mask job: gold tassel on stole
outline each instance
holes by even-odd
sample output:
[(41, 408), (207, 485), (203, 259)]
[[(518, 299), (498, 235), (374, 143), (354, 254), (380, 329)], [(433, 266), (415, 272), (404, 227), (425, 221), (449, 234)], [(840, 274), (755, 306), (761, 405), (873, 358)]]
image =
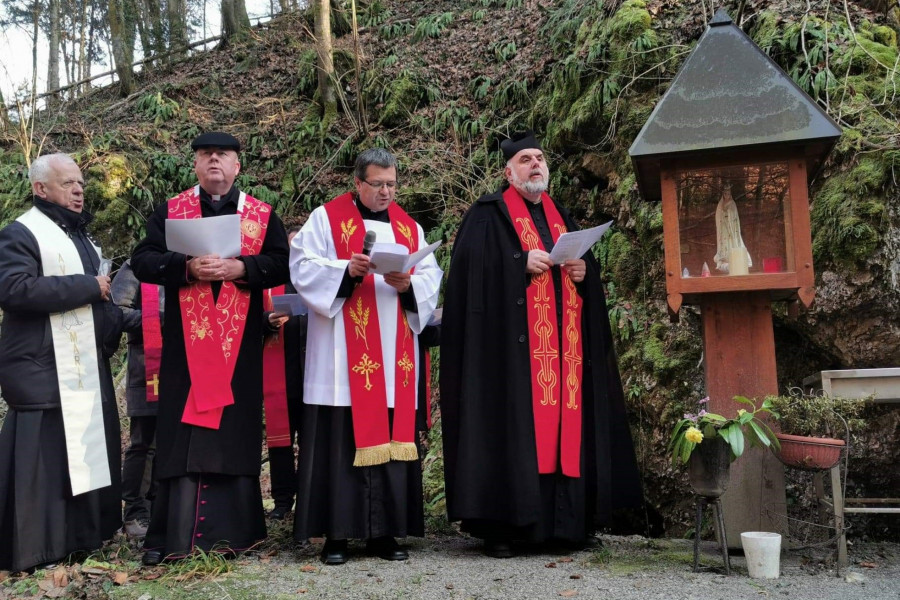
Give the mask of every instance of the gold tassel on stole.
[(403, 461), (414, 461), (418, 459), (418, 453), (415, 443), (409, 442), (399, 442), (391, 440), (390, 445), (390, 455), (392, 460)]
[(372, 466), (386, 463), (391, 460), (391, 445), (386, 443), (375, 446), (362, 448), (357, 448), (354, 460), (353, 466), (357, 467), (364, 466)]

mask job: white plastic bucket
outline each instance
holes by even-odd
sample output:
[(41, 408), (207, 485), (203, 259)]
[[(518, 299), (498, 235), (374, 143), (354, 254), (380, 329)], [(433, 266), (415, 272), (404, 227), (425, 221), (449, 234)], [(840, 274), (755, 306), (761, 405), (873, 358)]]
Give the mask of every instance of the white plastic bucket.
[(750, 578), (760, 579), (774, 579), (779, 577), (780, 565), (781, 535), (776, 533), (764, 532), (744, 532), (740, 534)]

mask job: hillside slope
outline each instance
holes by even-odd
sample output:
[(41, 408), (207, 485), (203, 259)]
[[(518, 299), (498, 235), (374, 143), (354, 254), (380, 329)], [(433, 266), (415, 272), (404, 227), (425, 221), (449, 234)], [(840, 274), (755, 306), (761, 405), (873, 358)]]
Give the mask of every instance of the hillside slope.
[[(153, 207), (193, 183), (188, 141), (200, 131), (223, 127), (245, 142), (240, 188), (274, 204), (282, 215), (300, 218), (350, 185), (350, 165), (360, 149), (377, 144), (400, 155), (402, 189), (397, 199), (429, 229), (429, 238), (450, 241), (467, 204), (498, 185), (502, 165), (496, 142), (508, 132), (528, 126), (540, 131), (551, 159), (552, 190), (586, 226), (614, 218), (616, 226), (597, 251), (607, 277), (609, 304), (648, 497), (670, 532), (691, 521), (681, 473), (669, 464), (665, 451), (669, 427), (703, 392), (698, 313), (687, 308), (676, 326), (665, 315), (660, 207), (640, 200), (626, 150), (706, 26), (698, 3), (681, 0), (439, 0), (426, 3), (392, 0), (360, 2), (363, 77), (358, 87), (354, 77), (352, 36), (335, 37), (342, 102), (338, 117), (322, 121), (315, 99), (316, 74), (310, 14), (286, 14), (226, 49), (198, 54), (179, 64), (145, 70), (137, 79), (138, 92), (122, 101), (114, 87), (99, 90), (40, 119), (35, 136), (48, 135), (43, 148), (75, 152), (90, 179), (88, 197), (106, 253), (120, 261), (128, 255)], [(864, 8), (865, 1), (845, 4), (826, 1), (748, 0), (722, 3), (748, 34), (845, 127), (845, 136), (810, 192), (818, 291), (815, 308), (793, 321), (782, 308), (775, 320), (780, 381), (785, 387), (822, 368), (900, 366), (900, 219), (897, 19)], [(860, 452), (857, 490), (872, 495), (900, 486), (900, 473), (886, 467), (900, 459), (900, 411), (882, 410), (865, 439), (880, 441)], [(20, 145), (9, 139), (0, 146), (0, 224), (14, 218), (29, 201)], [(438, 444), (428, 458), (431, 507), (440, 512)], [(873, 518), (870, 529), (881, 534), (898, 524)], [(366, 131), (354, 111), (360, 93), (366, 108)], [(447, 268), (450, 243), (439, 256)]]

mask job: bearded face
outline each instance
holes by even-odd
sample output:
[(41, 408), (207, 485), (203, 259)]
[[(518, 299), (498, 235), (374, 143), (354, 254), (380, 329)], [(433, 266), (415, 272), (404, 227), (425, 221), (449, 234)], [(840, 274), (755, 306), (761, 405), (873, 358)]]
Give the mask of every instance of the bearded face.
[(547, 190), (549, 183), (549, 169), (542, 152), (537, 149), (526, 149), (519, 152), (508, 161), (506, 169), (507, 181), (522, 194), (531, 196), (540, 194)]

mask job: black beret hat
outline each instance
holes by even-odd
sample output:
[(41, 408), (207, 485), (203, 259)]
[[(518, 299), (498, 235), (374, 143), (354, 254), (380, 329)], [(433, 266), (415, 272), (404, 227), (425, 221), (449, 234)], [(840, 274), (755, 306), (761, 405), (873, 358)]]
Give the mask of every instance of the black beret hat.
[(504, 158), (508, 161), (519, 152), (526, 149), (535, 149), (542, 150), (540, 144), (531, 130), (516, 133), (501, 142), (500, 147), (504, 155)]
[(240, 142), (233, 136), (227, 133), (221, 132), (207, 132), (196, 137), (191, 144), (191, 148), (195, 151), (201, 148), (215, 147), (233, 150), (236, 152), (240, 152)]

